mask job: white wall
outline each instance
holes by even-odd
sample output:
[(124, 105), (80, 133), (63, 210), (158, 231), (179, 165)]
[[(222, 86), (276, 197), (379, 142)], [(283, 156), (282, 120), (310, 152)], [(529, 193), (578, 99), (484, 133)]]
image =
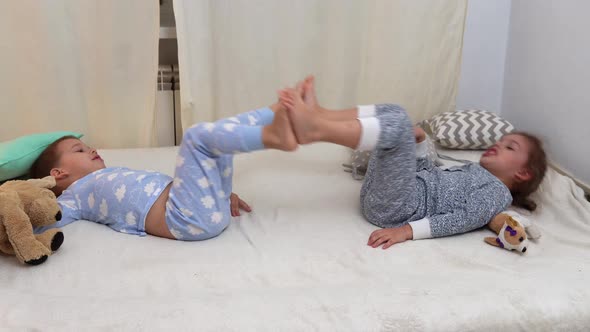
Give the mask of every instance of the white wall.
[(495, 112), (500, 114), (502, 103), (502, 91), (504, 76), (504, 70), (510, 14), (510, 0), (469, 0), (465, 28), (461, 73), (457, 98), (457, 109), (466, 109), (471, 108), (484, 109)]
[(590, 11), (590, 1), (582, 0), (554, 1), (545, 0), (533, 1), (515, 0), (512, 5), (510, 28), (503, 96), (503, 115), (518, 128), (540, 134), (545, 140), (551, 159), (585, 183), (590, 184), (590, 85), (590, 21), (587, 16)]

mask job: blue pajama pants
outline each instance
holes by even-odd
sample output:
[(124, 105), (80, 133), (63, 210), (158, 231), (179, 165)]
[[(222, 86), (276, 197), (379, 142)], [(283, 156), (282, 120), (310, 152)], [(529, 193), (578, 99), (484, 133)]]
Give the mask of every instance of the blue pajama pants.
[(170, 231), (176, 239), (190, 241), (209, 239), (218, 235), (229, 225), (231, 218), (229, 197), (232, 191), (233, 155), (237, 153), (248, 152), (264, 149), (262, 141), (262, 127), (273, 122), (274, 112), (267, 107), (244, 113), (212, 123), (199, 123), (188, 129), (184, 135), (176, 161), (175, 175), (166, 206), (166, 221)]

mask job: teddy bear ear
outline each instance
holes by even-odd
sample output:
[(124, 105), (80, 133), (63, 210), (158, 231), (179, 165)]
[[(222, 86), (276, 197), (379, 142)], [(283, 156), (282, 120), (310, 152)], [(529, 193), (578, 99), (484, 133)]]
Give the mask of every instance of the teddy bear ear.
[(30, 179), (26, 181), (40, 188), (44, 188), (49, 189), (55, 187), (56, 183), (55, 178), (52, 176), (47, 176), (41, 179)]
[(489, 244), (493, 246), (500, 247), (500, 243), (502, 243), (495, 240), (498, 238), (494, 237), (487, 237), (483, 239), (485, 240), (484, 241)]
[(519, 226), (517, 225), (519, 225), (517, 221), (510, 216), (509, 216), (506, 222), (507, 222), (508, 225), (514, 228)]

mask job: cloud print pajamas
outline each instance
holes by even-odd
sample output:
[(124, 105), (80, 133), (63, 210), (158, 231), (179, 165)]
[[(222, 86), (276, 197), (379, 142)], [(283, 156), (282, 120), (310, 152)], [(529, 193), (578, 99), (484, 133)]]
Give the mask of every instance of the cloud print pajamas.
[(177, 158), (174, 178), (157, 172), (130, 169), (119, 167), (110, 167), (96, 171), (74, 182), (57, 198), (62, 211), (62, 219), (53, 225), (36, 229), (37, 233), (49, 228), (63, 226), (82, 219), (104, 224), (119, 232), (145, 236), (145, 219), (149, 211), (168, 184), (172, 183), (166, 207), (166, 221), (170, 231), (176, 239), (189, 241), (206, 239), (219, 235), (229, 224), (231, 218), (229, 197), (232, 191), (233, 154), (264, 149), (262, 141), (262, 127), (273, 122), (274, 112), (269, 108), (263, 108), (211, 123), (200, 123), (188, 129), (183, 138)]

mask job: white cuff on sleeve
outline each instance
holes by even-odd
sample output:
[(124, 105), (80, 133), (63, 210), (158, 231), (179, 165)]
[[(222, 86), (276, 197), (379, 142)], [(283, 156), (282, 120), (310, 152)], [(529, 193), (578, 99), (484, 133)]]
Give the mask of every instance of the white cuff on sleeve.
[(377, 114), (376, 113), (375, 105), (359, 105), (357, 106), (358, 112), (358, 118), (362, 118), (373, 117)]
[(421, 142), (416, 144), (416, 157), (419, 158), (427, 156), (428, 152), (428, 145), (425, 138), (425, 140)]
[(428, 218), (424, 218), (419, 220), (408, 222), (412, 229), (413, 233), (413, 240), (432, 238), (430, 223), (429, 219)]
[(378, 119), (374, 117), (370, 117), (366, 118), (357, 118), (361, 125), (361, 135), (359, 143), (356, 149), (363, 151), (372, 151), (376, 147), (378, 140), (380, 132), (380, 124)]

